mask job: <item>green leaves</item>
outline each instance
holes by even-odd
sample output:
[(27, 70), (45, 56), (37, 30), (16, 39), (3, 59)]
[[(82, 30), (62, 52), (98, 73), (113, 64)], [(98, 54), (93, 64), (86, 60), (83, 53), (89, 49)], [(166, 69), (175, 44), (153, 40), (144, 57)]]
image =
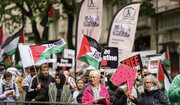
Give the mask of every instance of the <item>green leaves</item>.
[(155, 16), (155, 8), (153, 7), (152, 0), (143, 0), (143, 1), (140, 8), (140, 15), (144, 15), (152, 18)]

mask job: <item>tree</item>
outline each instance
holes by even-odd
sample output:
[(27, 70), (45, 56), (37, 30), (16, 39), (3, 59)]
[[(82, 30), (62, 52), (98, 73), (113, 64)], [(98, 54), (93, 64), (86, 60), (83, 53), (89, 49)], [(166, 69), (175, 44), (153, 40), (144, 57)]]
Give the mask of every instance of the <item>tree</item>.
[(61, 1), (63, 5), (63, 10), (66, 15), (67, 15), (68, 19), (68, 32), (67, 36), (68, 42), (68, 48), (70, 49), (74, 49), (75, 48), (73, 44), (72, 37), (73, 39), (73, 27), (74, 19), (74, 15), (77, 11), (77, 3), (76, 5), (75, 0), (61, 0)]
[[(43, 41), (43, 37), (47, 37), (46, 36), (40, 37), (40, 34), (37, 27), (37, 20), (42, 19), (43, 16), (45, 16), (47, 6), (49, 5), (50, 1), (51, 0), (0, 0), (1, 3), (0, 8), (0, 16), (1, 22), (5, 23), (5, 27), (11, 32), (9, 33), (14, 33), (14, 29), (21, 27), (25, 24), (27, 19), (29, 19), (31, 23), (32, 30), (32, 34), (33, 32), (35, 42), (38, 43)], [(58, 10), (56, 10), (54, 9), (56, 15), (55, 16), (57, 20), (60, 16)], [(54, 4), (60, 4), (60, 1), (56, 0), (53, 0)], [(23, 25), (20, 25), (21, 24)]]

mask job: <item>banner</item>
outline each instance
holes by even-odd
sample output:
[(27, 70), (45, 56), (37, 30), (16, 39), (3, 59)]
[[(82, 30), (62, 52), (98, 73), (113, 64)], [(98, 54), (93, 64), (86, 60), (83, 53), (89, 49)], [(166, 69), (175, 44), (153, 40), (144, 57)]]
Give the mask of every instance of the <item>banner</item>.
[(158, 67), (158, 60), (149, 60), (149, 65), (148, 72), (153, 73), (157, 73)]
[(118, 86), (120, 86), (122, 83), (127, 81), (128, 83), (128, 87), (129, 85), (128, 89), (131, 93), (132, 89), (133, 86), (134, 82), (134, 81), (136, 74), (137, 70), (135, 69), (121, 64), (118, 68), (114, 74), (111, 78), (110, 80)]
[(104, 51), (103, 60), (101, 65), (101, 69), (117, 69), (118, 65), (118, 48), (112, 47), (104, 47)]
[[(82, 34), (84, 34), (94, 39), (98, 42), (101, 34), (102, 20), (102, 12), (103, 0), (83, 0), (80, 8), (79, 13), (77, 20), (76, 38), (76, 55), (77, 57), (77, 52), (79, 52), (80, 46), (80, 42), (79, 42), (82, 36)], [(80, 71), (83, 70), (83, 69), (88, 67), (88, 65), (80, 61), (77, 61), (76, 64), (76, 71)]]
[(129, 58), (122, 61), (120, 62), (123, 64), (134, 68), (138, 70), (142, 70), (143, 68), (143, 67), (140, 54), (133, 56)]
[(75, 50), (69, 49), (64, 49), (64, 53), (62, 54), (64, 54), (64, 58), (68, 58), (72, 59), (72, 66), (74, 66), (75, 58)]
[(63, 58), (59, 58), (58, 60), (57, 58), (57, 70), (70, 70), (68, 69), (72, 68), (72, 59)]
[(121, 8), (115, 15), (111, 22), (110, 29), (109, 27), (108, 40), (108, 47), (118, 47), (119, 61), (121, 61), (129, 57), (129, 55), (131, 55), (132, 48), (133, 46), (137, 23), (139, 11), (140, 6), (140, 2), (133, 2), (135, 3), (130, 3)]

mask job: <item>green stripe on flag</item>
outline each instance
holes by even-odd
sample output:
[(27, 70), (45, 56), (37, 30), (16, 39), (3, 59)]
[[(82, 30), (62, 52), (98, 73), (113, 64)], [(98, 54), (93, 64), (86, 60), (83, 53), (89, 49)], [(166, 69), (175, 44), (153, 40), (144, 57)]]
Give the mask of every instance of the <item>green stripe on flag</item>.
[(166, 59), (165, 58), (162, 62), (164, 66), (166, 66), (170, 64), (170, 61)]
[(87, 54), (83, 55), (85, 56), (82, 56), (78, 59), (77, 60), (87, 63), (87, 64), (92, 66), (98, 70), (99, 66), (99, 62)]
[(164, 88), (165, 88), (165, 82), (163, 81), (159, 82), (161, 83)]
[(7, 53), (7, 56), (13, 55), (16, 51), (17, 50), (17, 46), (16, 48), (11, 50), (11, 51)]
[(65, 45), (60, 48), (57, 46), (55, 46), (48, 50), (42, 53), (39, 58), (35, 63), (36, 63), (42, 60), (43, 59), (49, 58), (51, 54), (55, 53), (59, 53), (63, 51), (66, 47), (66, 45)]

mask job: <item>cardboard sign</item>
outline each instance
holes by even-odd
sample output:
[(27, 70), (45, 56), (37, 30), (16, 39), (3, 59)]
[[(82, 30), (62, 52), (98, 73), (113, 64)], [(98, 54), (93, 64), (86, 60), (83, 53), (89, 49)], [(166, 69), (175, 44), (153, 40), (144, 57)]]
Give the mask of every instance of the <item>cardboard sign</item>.
[(138, 70), (142, 70), (143, 68), (142, 62), (141, 59), (140, 54), (133, 56), (120, 62), (121, 63), (128, 66), (132, 67)]
[(104, 47), (104, 53), (103, 60), (101, 66), (102, 69), (116, 69), (118, 66), (118, 48), (114, 47)]
[(129, 85), (128, 83), (129, 88), (128, 86), (130, 93), (132, 90), (133, 85), (137, 70), (135, 69), (121, 64), (116, 71), (113, 76), (112, 76), (110, 80), (116, 84), (118, 86), (123, 83), (123, 82), (128, 81)]
[(70, 70), (68, 69), (72, 68), (72, 59), (63, 58), (59, 58), (57, 61), (57, 68), (58, 72), (60, 70)]

